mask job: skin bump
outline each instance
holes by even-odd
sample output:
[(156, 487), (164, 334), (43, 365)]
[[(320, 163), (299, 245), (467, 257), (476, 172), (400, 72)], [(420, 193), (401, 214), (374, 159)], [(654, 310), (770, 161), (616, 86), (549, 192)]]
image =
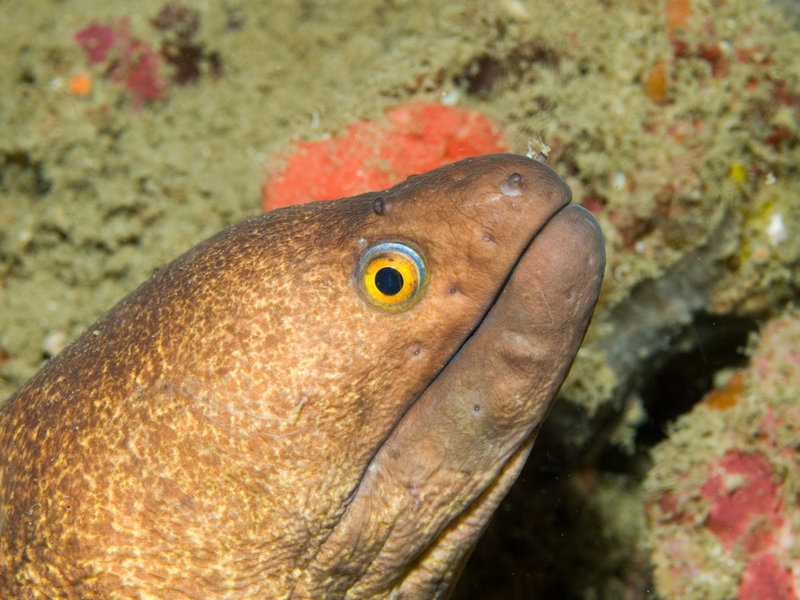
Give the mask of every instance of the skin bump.
[[(0, 406), (0, 598), (92, 598), (435, 598), (445, 596), (480, 531), (518, 472), (586, 328), (603, 272), (602, 237), (589, 213), (569, 206), (570, 190), (547, 165), (520, 156), (501, 154), (468, 159), (415, 177), (383, 192), (277, 210), (234, 225), (177, 258), (109, 311)], [(405, 310), (387, 311), (364, 300), (352, 276), (365, 249), (398, 238), (410, 242), (424, 258), (431, 277), (423, 295)], [(512, 202), (497, 193), (504, 184), (518, 191)], [(492, 252), (483, 251), (486, 233), (496, 242)]]
[(522, 181), (522, 174), (515, 172), (510, 175), (507, 179), (500, 184), (500, 188), (502, 193), (507, 196), (516, 196), (521, 194), (521, 190), (520, 185)]

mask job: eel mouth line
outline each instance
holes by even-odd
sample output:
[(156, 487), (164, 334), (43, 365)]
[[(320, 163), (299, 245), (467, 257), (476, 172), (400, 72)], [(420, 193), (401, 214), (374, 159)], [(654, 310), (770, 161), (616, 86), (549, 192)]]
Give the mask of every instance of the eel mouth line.
[[(575, 206), (570, 203), (560, 207), (550, 215), (532, 234), (500, 281), (491, 300), (475, 325), (464, 338), (457, 348), (451, 353), (449, 358), (418, 395), (408, 406), (405, 411), (401, 414), (388, 434), (386, 439), (390, 438), (392, 433), (403, 420), (409, 410), (427, 391), (432, 384), (449, 368), (453, 360), (470, 341), (485, 323), (488, 316), (496, 307), (498, 300), (505, 290), (521, 262), (527, 255), (535, 241), (554, 219), (570, 206)], [(377, 449), (383, 447), (386, 440)], [(374, 456), (370, 459), (371, 463)]]
[(388, 441), (401, 425), (412, 408), (427, 392), (433, 384), (451, 365), (454, 359), (473, 338), (484, 324), (488, 316), (496, 306), (499, 298), (503, 293), (520, 263), (528, 253), (536, 239), (558, 215), (568, 207), (574, 205), (567, 203), (557, 209), (534, 231), (500, 280), (495, 292), (491, 300), (473, 328), (467, 334), (461, 342), (453, 351), (447, 360), (414, 399), (406, 406), (404, 411), (400, 414), (381, 442), (366, 462), (360, 478), (345, 502), (347, 507), (359, 492), (363, 480), (366, 473)]
[[(547, 214), (497, 278), (493, 296), (463, 341), (394, 423), (369, 460), (344, 505), (339, 522), (332, 527), (329, 554), (342, 545), (358, 543), (365, 530), (375, 534), (377, 544), (364, 547), (364, 557), (370, 566), (381, 556), (406, 572), (425, 551), (439, 543), (449, 524), (467, 511), (496, 482), (500, 482), (492, 496), (498, 502), (516, 477), (516, 468), (520, 468), (571, 364), (584, 333), (595, 302), (604, 266), (602, 233), (593, 217), (581, 206), (566, 204)], [(479, 529), (477, 521), (466, 527), (476, 535)], [(435, 494), (436, 503), (418, 500)], [(400, 548), (405, 548), (414, 555), (401, 555)], [(411, 544), (408, 538), (420, 534)]]

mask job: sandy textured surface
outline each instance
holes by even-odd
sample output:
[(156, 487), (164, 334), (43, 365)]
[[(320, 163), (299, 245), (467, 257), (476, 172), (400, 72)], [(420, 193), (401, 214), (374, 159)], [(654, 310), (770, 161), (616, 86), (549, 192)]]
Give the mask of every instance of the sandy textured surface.
[[(552, 148), (551, 163), (571, 185), (575, 198), (596, 213), (606, 233), (609, 259), (601, 306), (564, 395), (534, 453), (538, 457), (487, 535), (482, 548), (465, 573), (464, 597), (492, 597), (489, 588), (499, 597), (528, 597), (534, 591), (566, 598), (642, 598), (648, 589), (647, 558), (633, 551), (642, 522), (637, 482), (648, 465), (646, 430), (658, 433), (682, 408), (659, 406), (658, 381), (676, 380), (685, 410), (717, 369), (737, 359), (735, 350), (760, 318), (780, 311), (797, 297), (800, 215), (798, 116), (800, 93), (800, 37), (792, 17), (756, 2), (692, 1), (692, 16), (677, 27), (662, 2), (539, 2), (519, 0), (420, 3), (406, 2), (207, 2), (195, 4), (201, 22), (192, 42), (219, 57), (221, 76), (204, 61), (198, 81), (181, 86), (171, 81), (161, 98), (138, 107), (131, 93), (108, 77), (107, 65), (89, 66), (73, 35), (95, 21), (105, 24), (130, 14), (130, 34), (156, 48), (166, 37), (149, 23), (165, 3), (81, 0), (73, 2), (5, 0), (0, 6), (0, 364), (0, 398), (9, 395), (49, 357), (161, 265), (224, 226), (258, 212), (265, 161), (297, 139), (317, 140), (410, 99), (446, 100), (484, 112), (501, 123), (517, 151), (524, 152), (531, 137), (541, 135)], [(70, 77), (90, 73), (94, 87), (87, 97), (70, 92)]]

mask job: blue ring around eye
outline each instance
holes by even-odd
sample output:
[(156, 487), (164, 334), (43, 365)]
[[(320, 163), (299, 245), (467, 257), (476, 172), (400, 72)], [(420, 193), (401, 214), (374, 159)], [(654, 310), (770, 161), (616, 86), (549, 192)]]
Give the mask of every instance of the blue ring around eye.
[(425, 263), (420, 255), (415, 249), (408, 245), (398, 242), (384, 242), (375, 245), (366, 251), (359, 261), (358, 273), (362, 273), (365, 265), (377, 254), (387, 252), (398, 252), (404, 254), (413, 260), (420, 274), (419, 278), (421, 282), (426, 280), (427, 275), (426, 270)]

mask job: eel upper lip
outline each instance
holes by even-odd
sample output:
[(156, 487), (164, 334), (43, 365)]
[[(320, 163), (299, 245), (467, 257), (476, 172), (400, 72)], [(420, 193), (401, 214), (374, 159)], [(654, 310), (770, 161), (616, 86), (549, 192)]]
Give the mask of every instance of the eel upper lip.
[[(496, 309), (498, 301), (517, 269), (520, 263), (530, 251), (537, 238), (545, 231), (550, 223), (566, 210), (572, 207), (578, 207), (588, 215), (590, 219), (594, 220), (588, 212), (574, 204), (565, 203), (552, 212), (542, 224), (535, 230), (498, 283), (493, 297), (486, 307), (484, 311), (476, 321), (473, 327), (451, 354), (447, 360), (431, 379), (420, 393), (398, 417), (394, 425), (384, 441), (389, 439), (393, 430), (397, 428), (413, 405), (425, 394), (433, 383), (451, 366), (454, 359), (470, 341), (487, 321), (487, 317)], [(382, 444), (376, 450), (376, 455), (380, 450)], [(599, 233), (599, 225), (596, 229)]]
[[(475, 333), (484, 323), (487, 317), (496, 306), (499, 299), (523, 258), (527, 255), (535, 241), (539, 236), (557, 216), (569, 207), (577, 206), (569, 203), (565, 203), (552, 212), (536, 230), (532, 234), (525, 245), (519, 252), (505, 274), (500, 280), (495, 291), (495, 294), (483, 313), (476, 321), (475, 325), (456, 350), (452, 353), (451, 358), (456, 355)], [(450, 362), (449, 360), (436, 375), (437, 376), (446, 369)]]
[[(473, 362), (471, 369), (484, 372), (487, 379), (493, 376), (503, 378), (502, 369), (490, 359), (496, 350), (506, 355), (524, 355), (528, 348), (535, 354), (550, 352), (554, 357), (562, 352), (565, 373), (574, 356), (557, 336), (572, 335), (571, 344), (577, 352), (598, 295), (605, 264), (604, 239), (598, 223), (588, 210), (576, 204), (566, 204), (554, 211), (530, 238), (498, 285), (494, 297), (468, 334), (412, 404), (419, 402), (437, 380), (453, 366), (456, 359), (476, 337), (482, 336), (482, 345), (492, 338), (508, 338), (491, 345), (491, 350), (480, 350), (481, 359)], [(394, 424), (397, 429), (410, 408)], [(511, 348), (511, 341), (519, 342), (520, 348)], [(553, 346), (548, 350), (536, 350), (537, 346), (547, 348)]]

